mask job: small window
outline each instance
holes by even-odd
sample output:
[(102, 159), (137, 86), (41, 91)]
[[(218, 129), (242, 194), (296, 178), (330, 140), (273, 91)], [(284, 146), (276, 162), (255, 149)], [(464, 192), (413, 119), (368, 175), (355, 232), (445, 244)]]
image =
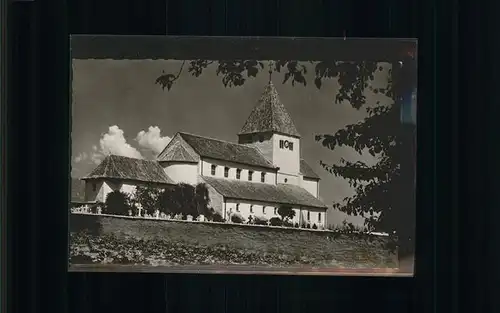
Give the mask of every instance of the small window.
[(252, 181), (253, 177), (253, 171), (249, 171), (248, 174), (248, 181)]
[(308, 210), (307, 215), (307, 220), (310, 220), (310, 213)]
[(254, 213), (253, 206), (254, 205), (250, 205), (250, 213)]
[(241, 169), (237, 169), (236, 172), (236, 179), (240, 179), (241, 177)]
[(211, 165), (211, 175), (214, 176), (216, 175), (216, 167), (218, 166), (214, 165)]
[(284, 183), (287, 183), (288, 181), (288, 179), (286, 177), (284, 180)]
[(319, 214), (318, 212), (318, 222), (321, 222), (322, 217), (320, 212)]
[(240, 204), (236, 204), (236, 212), (240, 212)]
[(226, 177), (226, 179), (229, 175), (229, 167), (225, 167), (224, 170), (224, 177)]
[(94, 193), (97, 189), (97, 187), (96, 183), (92, 183), (92, 189)]
[(277, 215), (277, 209), (275, 206), (274, 211), (274, 215)]
[(263, 182), (265, 182), (265, 178), (266, 174), (267, 173), (263, 172), (261, 174), (261, 182), (265, 183)]
[(265, 214), (266, 214), (266, 206), (263, 206), (262, 209), (262, 213)]

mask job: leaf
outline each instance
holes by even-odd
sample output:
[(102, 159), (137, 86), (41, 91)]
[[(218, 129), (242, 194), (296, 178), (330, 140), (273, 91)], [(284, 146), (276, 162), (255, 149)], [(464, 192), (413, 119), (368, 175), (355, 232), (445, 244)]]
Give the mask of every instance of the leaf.
[(321, 88), (322, 84), (321, 78), (317, 77), (316, 77), (314, 82), (316, 87), (319, 89)]
[(291, 75), (292, 74), (288, 72), (286, 73), (285, 73), (283, 82), (282, 82), (283, 84), (287, 82), (289, 79)]

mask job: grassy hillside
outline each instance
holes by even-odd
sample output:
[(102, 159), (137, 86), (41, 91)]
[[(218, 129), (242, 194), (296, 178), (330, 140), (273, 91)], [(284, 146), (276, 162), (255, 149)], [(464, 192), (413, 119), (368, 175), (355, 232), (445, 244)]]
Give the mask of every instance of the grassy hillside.
[(341, 234), (330, 232), (262, 227), (228, 224), (136, 219), (117, 217), (72, 214), (70, 220), (71, 264), (101, 263), (155, 265), (212, 265), (237, 264), (280, 267), (287, 266), (337, 267), (342, 268), (387, 268), (396, 266), (396, 257), (389, 247), (388, 237), (362, 234)]

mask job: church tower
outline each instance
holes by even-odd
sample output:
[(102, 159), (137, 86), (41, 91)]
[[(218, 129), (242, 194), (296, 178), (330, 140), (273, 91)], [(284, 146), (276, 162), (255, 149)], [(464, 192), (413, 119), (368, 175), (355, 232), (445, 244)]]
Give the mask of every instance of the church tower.
[(285, 107), (281, 102), (277, 91), (271, 79), (273, 68), (272, 62), (269, 67), (269, 82), (266, 86), (262, 95), (256, 106), (252, 111), (238, 135), (240, 144), (252, 145), (259, 149), (266, 157), (279, 167), (277, 183), (288, 183), (296, 185), (300, 184), (299, 174), (300, 172), (300, 136), (290, 116)]

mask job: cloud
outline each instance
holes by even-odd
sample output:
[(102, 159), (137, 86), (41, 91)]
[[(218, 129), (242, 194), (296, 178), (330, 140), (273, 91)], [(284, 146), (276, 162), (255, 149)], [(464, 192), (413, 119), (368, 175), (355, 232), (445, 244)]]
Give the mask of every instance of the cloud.
[(108, 132), (103, 134), (99, 142), (100, 146), (100, 150), (95, 145), (93, 148), (94, 151), (98, 150), (98, 153), (102, 155), (110, 155), (110, 154), (142, 159), (143, 158), (140, 152), (135, 148), (128, 144), (124, 136), (124, 132), (116, 125), (109, 127)]
[(158, 154), (166, 147), (169, 142), (170, 142), (171, 138), (167, 136), (161, 136), (161, 129), (157, 126), (150, 126), (147, 131), (141, 130), (137, 135), (136, 140), (140, 146), (150, 150)]
[(79, 163), (88, 159), (88, 154), (84, 152), (82, 153), (81, 153), (75, 157), (74, 156), (74, 161), (75, 163)]

